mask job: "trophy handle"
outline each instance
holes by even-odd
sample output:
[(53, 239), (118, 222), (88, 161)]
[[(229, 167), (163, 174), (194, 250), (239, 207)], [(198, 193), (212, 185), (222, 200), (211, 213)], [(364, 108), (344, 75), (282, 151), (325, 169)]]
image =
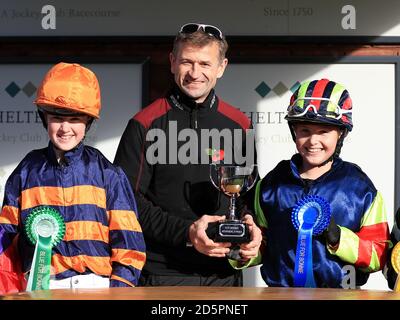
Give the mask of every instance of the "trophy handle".
[(252, 180), (251, 182), (250, 180), (250, 184), (246, 187), (246, 191), (250, 190), (255, 184), (257, 180), (258, 172), (258, 165), (256, 164), (252, 164), (254, 165), (251, 165), (252, 170), (250, 176), (249, 174), (249, 179), (251, 176)]
[(245, 180), (244, 181), (243, 187), (240, 192), (240, 195), (242, 195), (249, 191), (255, 184), (257, 180), (258, 174), (258, 164), (254, 164), (249, 166), (244, 167), (240, 170), (242, 170), (241, 176), (242, 174)]
[[(219, 191), (220, 189), (219, 183), (220, 179), (219, 171), (216, 164), (215, 163), (211, 163), (210, 166), (210, 179), (215, 188), (217, 188)], [(216, 181), (214, 181), (214, 173), (217, 177), (216, 176), (218, 184), (217, 186)]]

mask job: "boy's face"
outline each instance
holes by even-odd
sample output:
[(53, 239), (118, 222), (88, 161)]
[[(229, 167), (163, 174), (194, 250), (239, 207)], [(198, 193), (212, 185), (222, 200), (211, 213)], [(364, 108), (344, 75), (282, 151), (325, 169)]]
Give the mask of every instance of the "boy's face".
[(293, 125), (296, 137), (296, 147), (302, 157), (304, 167), (310, 169), (320, 165), (334, 154), (341, 131), (336, 126), (305, 123), (300, 122)]
[(211, 90), (215, 87), (218, 78), (222, 77), (228, 60), (226, 58), (221, 61), (219, 54), (219, 45), (214, 41), (209, 44), (202, 47), (198, 47), (187, 44), (181, 44), (176, 55), (170, 54), (171, 71), (174, 75), (175, 82), (184, 93), (199, 103), (203, 102), (206, 98)]
[(49, 137), (52, 142), (56, 148), (62, 151), (68, 151), (74, 148), (81, 142), (85, 135), (86, 126), (89, 119), (89, 117), (85, 115), (79, 116), (61, 116), (57, 115), (47, 114), (48, 132)]

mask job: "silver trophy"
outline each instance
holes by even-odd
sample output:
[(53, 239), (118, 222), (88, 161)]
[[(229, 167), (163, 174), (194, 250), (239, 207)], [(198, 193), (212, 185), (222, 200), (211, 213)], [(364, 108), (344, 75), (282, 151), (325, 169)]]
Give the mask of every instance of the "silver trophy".
[(213, 185), (230, 198), (230, 202), (229, 211), (226, 216), (226, 220), (217, 223), (217, 228), (214, 241), (221, 242), (244, 243), (251, 241), (247, 225), (241, 221), (236, 212), (236, 199), (252, 188), (256, 181), (258, 174), (257, 165), (246, 166), (213, 164), (210, 165), (210, 178)]

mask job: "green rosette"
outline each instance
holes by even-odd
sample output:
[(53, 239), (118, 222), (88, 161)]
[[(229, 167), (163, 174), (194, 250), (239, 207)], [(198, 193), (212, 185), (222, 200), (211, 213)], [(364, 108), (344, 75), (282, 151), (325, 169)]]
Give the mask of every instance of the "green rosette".
[(26, 235), (30, 242), (35, 245), (35, 249), (27, 286), (27, 291), (41, 290), (45, 290), (49, 289), (50, 277), (50, 268), (51, 264), (52, 248), (61, 241), (65, 233), (65, 223), (63, 218), (57, 210), (47, 206), (40, 206), (33, 209), (26, 219), (24, 229)]

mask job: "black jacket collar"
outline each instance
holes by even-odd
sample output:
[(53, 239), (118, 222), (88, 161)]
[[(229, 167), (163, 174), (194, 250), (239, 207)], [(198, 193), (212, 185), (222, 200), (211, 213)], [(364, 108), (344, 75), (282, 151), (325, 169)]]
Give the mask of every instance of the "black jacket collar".
[(218, 103), (217, 97), (216, 97), (214, 89), (212, 89), (206, 99), (202, 103), (198, 103), (192, 98), (188, 96), (180, 90), (176, 83), (169, 92), (167, 97), (173, 107), (183, 110), (188, 111), (197, 110), (201, 112), (203, 111), (206, 112), (210, 110), (215, 109)]

